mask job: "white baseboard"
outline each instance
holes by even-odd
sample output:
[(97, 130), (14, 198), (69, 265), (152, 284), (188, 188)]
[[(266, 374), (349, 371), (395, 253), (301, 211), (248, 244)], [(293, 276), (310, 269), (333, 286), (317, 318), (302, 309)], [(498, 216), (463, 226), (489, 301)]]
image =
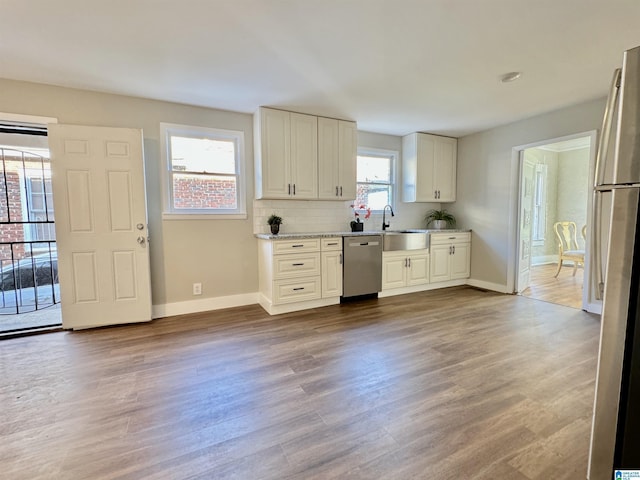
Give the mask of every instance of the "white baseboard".
[(533, 266), (550, 264), (555, 263), (557, 264), (558, 260), (558, 255), (556, 254), (554, 255), (547, 255), (532, 257), (532, 264)]
[(195, 300), (155, 305), (152, 306), (152, 317), (153, 319), (177, 315), (195, 313), (212, 310), (217, 310), (227, 308), (250, 305), (258, 303), (258, 292), (253, 293), (241, 294), (220, 297), (206, 298)]
[(510, 294), (515, 293), (508, 290), (506, 285), (505, 285), (473, 279), (467, 279), (466, 284), (475, 287), (487, 290), (494, 291), (501, 293)]
[(340, 304), (340, 297), (333, 297), (314, 300), (277, 305), (272, 305), (267, 298), (262, 295), (258, 294), (258, 302), (265, 311), (271, 315), (276, 315), (326, 306)]
[[(250, 305), (259, 304), (272, 315), (290, 312), (301, 309), (299, 304), (276, 306), (271, 306), (266, 302), (261, 302), (261, 296), (259, 292), (209, 298), (164, 304), (152, 305), (152, 318), (154, 319), (172, 316)], [(475, 287), (502, 293), (513, 293), (507, 291), (506, 286), (489, 282), (471, 279), (457, 280), (391, 290), (379, 293), (379, 297), (389, 296), (466, 284)], [(334, 298), (308, 302), (304, 302), (304, 308), (315, 308), (339, 303), (339, 298)]]
[(456, 279), (458, 280), (453, 280), (435, 283), (396, 288), (385, 290), (378, 293), (378, 297), (381, 298), (392, 296), (419, 292), (455, 286), (466, 285), (466, 279)]
[(587, 303), (586, 308), (587, 312), (601, 315), (602, 313), (602, 303), (597, 303), (593, 302), (591, 303)]

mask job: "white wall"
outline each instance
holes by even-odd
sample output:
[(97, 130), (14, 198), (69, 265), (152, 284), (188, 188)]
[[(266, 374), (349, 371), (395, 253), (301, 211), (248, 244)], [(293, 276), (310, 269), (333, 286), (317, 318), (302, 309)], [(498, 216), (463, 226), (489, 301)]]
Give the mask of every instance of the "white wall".
[(508, 282), (508, 269), (513, 267), (515, 256), (515, 220), (517, 196), (516, 184), (518, 176), (517, 159), (513, 155), (514, 147), (521, 146), (583, 132), (600, 129), (606, 99), (599, 99), (569, 107), (461, 138), (458, 145), (458, 169), (457, 200), (451, 209), (457, 216), (463, 225), (472, 229), (471, 284), (506, 291), (513, 287)]
[[(327, 231), (347, 231), (352, 217), (351, 202), (291, 201), (254, 201), (253, 134), (252, 115), (132, 97), (86, 91), (32, 83), (0, 79), (0, 112), (58, 118), (58, 123), (137, 128), (144, 130), (145, 168), (150, 234), (152, 293), (156, 314), (168, 314), (201, 310), (250, 302), (258, 288), (257, 245), (254, 232), (267, 232), (266, 217), (274, 211), (285, 217), (282, 232)], [(160, 151), (160, 122), (244, 131), (245, 145), (246, 200), (248, 215), (246, 220), (162, 220), (162, 165)], [(404, 204), (399, 201), (401, 195), (397, 192), (396, 215), (391, 222), (392, 228), (416, 228), (422, 226), (424, 213), (430, 206), (426, 204)], [(401, 137), (358, 132), (360, 146), (398, 151), (400, 161)], [(366, 222), (366, 229), (381, 230), (381, 215), (374, 215)], [(191, 295), (194, 282), (202, 282), (203, 295), (198, 297)], [(401, 178), (401, 167), (398, 162), (397, 178)], [(254, 221), (254, 207), (257, 215)]]
[[(203, 282), (203, 295), (200, 299), (239, 296), (244, 300), (257, 291), (257, 250), (254, 228), (263, 228), (253, 221), (253, 152), (252, 115), (130, 97), (0, 79), (0, 112), (55, 117), (61, 123), (140, 128), (144, 130), (145, 165), (150, 231), (152, 288), (154, 305), (170, 305), (193, 302), (191, 288), (192, 282)], [(473, 229), (472, 278), (478, 285), (506, 287), (512, 220), (511, 206), (515, 200), (512, 184), (517, 178), (517, 166), (512, 157), (512, 147), (599, 128), (604, 105), (604, 98), (461, 138), (458, 147), (458, 201), (441, 205), (457, 215), (460, 226)], [(240, 130), (245, 134), (248, 218), (244, 220), (162, 220), (161, 167), (159, 140), (161, 122)], [(424, 225), (423, 218), (428, 209), (437, 208), (439, 204), (407, 204), (401, 202), (400, 192), (396, 191), (396, 214), (391, 223), (391, 228), (416, 228)], [(359, 132), (359, 146), (401, 151), (401, 137)], [(348, 223), (351, 213), (347, 202), (329, 202), (338, 227)], [(382, 216), (376, 215), (365, 224), (367, 229), (380, 230)], [(315, 209), (324, 201), (291, 207), (304, 217), (306, 208)], [(203, 310), (212, 305), (205, 302), (194, 306)], [(266, 204), (265, 212), (281, 206)], [(401, 178), (401, 164), (397, 165), (396, 178)], [(284, 231), (296, 222), (286, 222)]]
[(524, 151), (525, 158), (533, 161), (537, 164), (542, 164), (547, 166), (547, 173), (545, 185), (544, 200), (546, 218), (545, 227), (545, 239), (543, 245), (538, 245), (534, 244), (532, 248), (532, 262), (535, 264), (540, 262), (540, 258), (557, 252), (556, 241), (556, 237), (552, 226), (556, 222), (558, 177), (558, 153), (538, 148), (531, 148)]
[(577, 226), (577, 241), (580, 248), (585, 248), (584, 240), (581, 234), (582, 227), (587, 224), (587, 205), (590, 200), (589, 177), (589, 159), (590, 151), (588, 147), (559, 153), (558, 172), (558, 184), (557, 221), (574, 221)]
[[(253, 197), (253, 151), (251, 115), (123, 96), (0, 79), (0, 112), (52, 117), (57, 118), (60, 123), (137, 128), (142, 129), (144, 137), (145, 167), (150, 234), (152, 293), (154, 306), (179, 304), (183, 302), (236, 295), (251, 295), (258, 290), (257, 265), (257, 244), (254, 236), (251, 204)], [(248, 214), (247, 220), (162, 220), (162, 196), (160, 144), (160, 122), (183, 124), (244, 131), (245, 140), (245, 162)], [(203, 282), (203, 297), (192, 297), (193, 282)], [(160, 312), (171, 313), (181, 309), (161, 308)], [(200, 309), (207, 309), (206, 301)]]

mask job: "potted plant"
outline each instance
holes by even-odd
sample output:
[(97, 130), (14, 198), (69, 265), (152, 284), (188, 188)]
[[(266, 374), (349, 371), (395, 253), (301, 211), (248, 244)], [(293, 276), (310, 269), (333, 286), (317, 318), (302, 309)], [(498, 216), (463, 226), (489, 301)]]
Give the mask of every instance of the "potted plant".
[(435, 229), (439, 229), (452, 228), (456, 226), (456, 220), (454, 215), (450, 213), (445, 210), (439, 210), (433, 209), (428, 211), (425, 218), (427, 229), (432, 222)]
[(282, 219), (281, 217), (274, 214), (273, 214), (268, 218), (267, 222), (270, 226), (271, 233), (275, 235), (279, 233), (280, 224), (283, 223)]

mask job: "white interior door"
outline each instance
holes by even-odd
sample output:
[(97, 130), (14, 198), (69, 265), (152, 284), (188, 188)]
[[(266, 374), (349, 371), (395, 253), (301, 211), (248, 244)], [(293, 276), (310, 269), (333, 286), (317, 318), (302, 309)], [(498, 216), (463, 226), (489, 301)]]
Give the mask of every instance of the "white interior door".
[(57, 241), (63, 327), (73, 329), (151, 320), (151, 299), (143, 155), (141, 130), (129, 129), (50, 124), (49, 131)]
[(520, 191), (519, 239), (518, 258), (518, 273), (517, 292), (521, 293), (530, 285), (531, 264), (532, 224), (532, 217), (534, 202), (535, 174), (535, 162), (527, 159), (522, 159), (522, 169)]

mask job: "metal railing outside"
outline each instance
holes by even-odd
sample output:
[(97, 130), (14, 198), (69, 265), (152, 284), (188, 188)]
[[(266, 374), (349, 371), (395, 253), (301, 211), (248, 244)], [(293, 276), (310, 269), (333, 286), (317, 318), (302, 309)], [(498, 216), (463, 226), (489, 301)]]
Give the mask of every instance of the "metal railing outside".
[[(0, 246), (6, 245), (10, 246), (11, 258), (0, 258), (0, 314), (17, 314), (41, 309), (60, 303), (57, 250), (55, 241), (38, 241), (36, 242), (16, 242), (0, 243)], [(26, 256), (22, 258), (15, 254), (17, 249), (24, 248)], [(24, 254), (20, 251), (20, 256)]]

